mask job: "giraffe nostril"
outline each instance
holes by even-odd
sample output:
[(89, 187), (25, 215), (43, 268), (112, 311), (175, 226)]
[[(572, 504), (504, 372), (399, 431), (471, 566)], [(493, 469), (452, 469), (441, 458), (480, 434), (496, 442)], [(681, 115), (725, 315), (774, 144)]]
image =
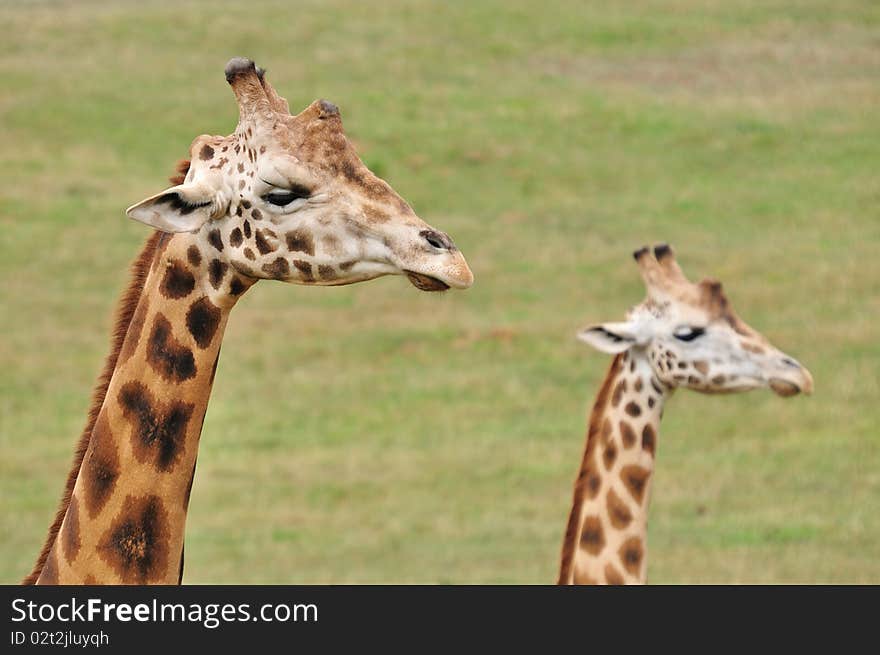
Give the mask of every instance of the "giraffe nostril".
[(451, 239), (445, 234), (437, 231), (429, 230), (424, 230), (419, 233), (432, 247), (443, 250), (454, 250), (455, 246)]
[(784, 365), (795, 368), (801, 368), (800, 364), (796, 361), (792, 359), (787, 357), (783, 357), (781, 361)]

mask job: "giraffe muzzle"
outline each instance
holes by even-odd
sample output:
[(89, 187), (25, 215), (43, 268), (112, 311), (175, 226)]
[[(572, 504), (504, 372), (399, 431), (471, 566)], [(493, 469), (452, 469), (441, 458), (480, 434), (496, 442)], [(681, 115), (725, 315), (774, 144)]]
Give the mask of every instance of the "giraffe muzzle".
[(768, 379), (768, 384), (772, 391), (782, 397), (789, 397), (802, 393), (809, 396), (813, 390), (813, 379), (809, 371), (798, 362), (790, 357), (784, 356), (780, 360), (779, 371)]
[(448, 234), (432, 229), (423, 229), (417, 234), (421, 244), (413, 248), (417, 254), (414, 260), (404, 261), (400, 267), (401, 272), (406, 275), (412, 285), (421, 291), (435, 292), (447, 290), (451, 288), (464, 289), (469, 288), (473, 283), (473, 275), (464, 257)]

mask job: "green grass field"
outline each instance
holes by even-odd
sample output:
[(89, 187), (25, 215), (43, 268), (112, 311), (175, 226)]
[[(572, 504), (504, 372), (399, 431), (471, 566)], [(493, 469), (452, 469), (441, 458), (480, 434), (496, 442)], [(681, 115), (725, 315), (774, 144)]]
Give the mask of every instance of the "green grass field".
[(680, 391), (668, 406), (660, 438), (649, 538), (649, 581), (656, 583), (880, 582), (880, 347), (877, 343), (880, 308), (880, 5), (872, 0), (800, 1), (474, 2), (144, 2), (4, 2), (0, 6), (0, 227), (0, 582), (15, 582), (30, 570), (56, 506), (107, 344), (112, 309), (147, 228), (124, 218), (123, 208), (161, 189), (196, 134), (230, 134), (238, 116), (222, 67), (235, 54), (255, 58), (296, 111), (320, 96), (337, 103), (366, 163), (395, 187), (427, 222), (452, 234), (477, 276), (473, 289), (439, 296), (419, 293), (400, 277), (331, 290), (261, 283), (242, 300), (231, 319), (203, 434), (187, 528), (186, 583), (553, 583), (589, 408), (608, 360), (573, 340), (576, 329), (590, 321), (618, 320), (644, 293), (629, 252), (646, 242), (670, 241), (689, 276), (721, 278), (740, 316), (810, 368), (817, 384), (814, 397), (783, 400), (767, 392), (718, 398)]

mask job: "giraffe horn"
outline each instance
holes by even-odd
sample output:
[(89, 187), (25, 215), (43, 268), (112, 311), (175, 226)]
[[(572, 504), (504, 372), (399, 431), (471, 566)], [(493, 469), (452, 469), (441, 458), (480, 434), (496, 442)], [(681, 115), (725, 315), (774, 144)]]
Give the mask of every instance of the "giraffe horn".
[(634, 252), (633, 256), (639, 268), (640, 273), (649, 295), (654, 295), (654, 292), (663, 288), (663, 272), (658, 262), (652, 254), (651, 250), (648, 246), (644, 246)]
[(689, 284), (682, 271), (676, 262), (673, 249), (667, 244), (659, 244), (652, 249), (646, 245), (633, 253), (634, 258), (638, 265), (649, 296), (659, 298), (674, 293), (675, 289), (683, 284)]
[(225, 76), (235, 95), (239, 106), (239, 124), (268, 122), (273, 123), (275, 119), (275, 113), (262, 83), (260, 73), (252, 60), (245, 58), (237, 57), (230, 60), (225, 67)]
[(266, 70), (260, 67), (256, 67), (256, 71), (270, 105), (275, 112), (284, 115), (290, 115), (288, 102), (285, 98), (279, 95), (265, 77)]
[(675, 283), (684, 283), (688, 282), (676, 260), (674, 252), (670, 245), (665, 243), (654, 246), (654, 256), (656, 259), (668, 280)]

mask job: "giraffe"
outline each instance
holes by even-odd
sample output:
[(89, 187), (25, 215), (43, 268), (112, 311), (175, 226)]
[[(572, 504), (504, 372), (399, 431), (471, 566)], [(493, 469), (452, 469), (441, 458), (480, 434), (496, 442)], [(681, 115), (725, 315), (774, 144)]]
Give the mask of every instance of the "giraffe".
[(562, 547), (558, 584), (628, 584), (645, 582), (647, 517), (660, 422), (665, 402), (679, 386), (705, 393), (734, 393), (767, 386), (782, 397), (812, 393), (813, 383), (809, 370), (779, 350), (735, 314), (718, 281), (709, 278), (694, 284), (685, 278), (669, 245), (638, 249), (634, 255), (647, 290), (647, 298), (629, 311), (626, 322), (599, 324), (580, 331), (578, 338), (601, 351), (614, 356), (590, 415), (585, 452), (575, 485), (573, 502)]
[(423, 222), (394, 190), (365, 167), (344, 134), (338, 107), (320, 99), (295, 116), (250, 59), (233, 58), (224, 71), (239, 106), (239, 123), (230, 137), (201, 135), (192, 142), (189, 160), (180, 163), (174, 185), (130, 207), (126, 215), (155, 229), (132, 266), (132, 279), (120, 302), (109, 356), (95, 390), (87, 422), (77, 447), (61, 503), (37, 562), (25, 584), (174, 584), (182, 581), (184, 528), (201, 430), (229, 314), (239, 298), (261, 278), (306, 285), (344, 285), (393, 274), (405, 275), (419, 290), (432, 291), (470, 287), (474, 276), (450, 237)]

